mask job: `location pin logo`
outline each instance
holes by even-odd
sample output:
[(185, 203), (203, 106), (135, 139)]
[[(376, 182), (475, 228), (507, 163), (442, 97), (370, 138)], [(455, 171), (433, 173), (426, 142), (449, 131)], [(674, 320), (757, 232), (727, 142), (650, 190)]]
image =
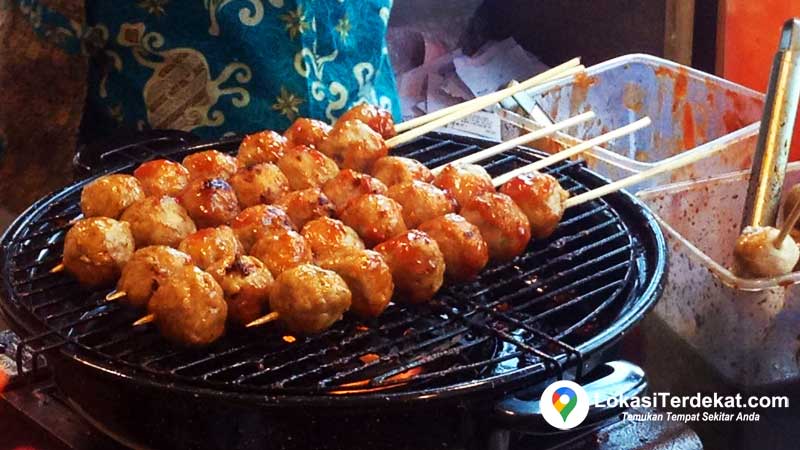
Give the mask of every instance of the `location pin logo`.
[(552, 399), (553, 405), (565, 422), (570, 414), (574, 409), (577, 404), (577, 395), (573, 390), (567, 387), (558, 388), (553, 394)]
[(563, 380), (559, 380), (549, 385), (543, 392), (540, 398), (539, 407), (542, 415), (546, 422), (555, 428), (565, 430), (574, 428), (582, 423), (586, 418), (588, 414), (590, 406), (590, 402), (587, 394), (584, 388), (573, 381)]

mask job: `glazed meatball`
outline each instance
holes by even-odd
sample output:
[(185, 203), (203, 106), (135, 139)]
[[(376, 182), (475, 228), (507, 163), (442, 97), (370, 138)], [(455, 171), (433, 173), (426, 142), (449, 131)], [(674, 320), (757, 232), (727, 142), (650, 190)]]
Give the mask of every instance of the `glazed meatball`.
[(237, 170), (237, 163), (236, 159), (229, 155), (220, 152), (216, 150), (209, 150), (192, 154), (185, 157), (182, 163), (189, 172), (190, 180), (199, 179), (203, 180), (217, 178), (228, 180)]
[(75, 223), (65, 236), (63, 256), (63, 263), (65, 270), (74, 276), (83, 285), (93, 287), (110, 285), (119, 277), (122, 269), (131, 257), (134, 251), (134, 240), (129, 224), (106, 217), (85, 218)]
[(549, 175), (536, 172), (517, 176), (502, 186), (500, 192), (511, 197), (525, 214), (530, 222), (532, 238), (541, 239), (548, 237), (556, 230), (564, 212), (564, 203), (569, 197), (569, 193), (563, 189), (555, 178)]
[(164, 196), (160, 197), (147, 197), (131, 205), (121, 216), (121, 220), (129, 223), (138, 248), (152, 245), (164, 245), (172, 247), (177, 247), (181, 241), (196, 230), (195, 224), (185, 209), (173, 197)]
[(303, 145), (317, 148), (328, 136), (331, 130), (331, 126), (324, 122), (317, 120), (306, 118), (298, 118), (293, 123), (284, 133), (284, 136), (287, 140), (287, 147)]
[(272, 274), (261, 261), (256, 258), (248, 256), (242, 256), (232, 262), (225, 262), (221, 261), (211, 266), (208, 271), (221, 286), (228, 309), (227, 317), (229, 322), (242, 326), (259, 318), (265, 313), (269, 302), (269, 291), (274, 281)]
[(179, 244), (178, 249), (183, 252), (189, 255), (197, 266), (204, 270), (215, 263), (232, 264), (244, 251), (241, 244), (236, 237), (231, 227), (223, 225), (218, 227), (201, 229), (189, 235)]
[(114, 174), (101, 177), (86, 185), (81, 192), (80, 204), (82, 212), (85, 217), (107, 217), (116, 219), (133, 203), (144, 198), (145, 194), (138, 180), (133, 176), (121, 174)]
[(120, 300), (136, 309), (145, 307), (153, 294), (163, 282), (183, 268), (192, 266), (192, 258), (188, 255), (170, 247), (157, 245), (145, 247), (136, 251), (124, 267), (117, 285), (117, 290), (127, 294)]
[(272, 274), (276, 276), (291, 268), (301, 264), (312, 262), (313, 255), (304, 238), (297, 232), (290, 230), (276, 230), (273, 232), (265, 235), (258, 239), (251, 249), (250, 254), (262, 261)]
[(508, 261), (523, 253), (531, 238), (529, 221), (524, 213), (509, 196), (501, 193), (492, 192), (482, 194), (474, 198), (462, 208), (461, 215), (469, 222), (477, 226), (488, 247), (490, 257), (499, 261)]
[(339, 172), (337, 176), (325, 183), (323, 190), (338, 211), (343, 210), (351, 200), (365, 194), (380, 194), (385, 195), (387, 191), (386, 186), (378, 179), (365, 174), (348, 169), (344, 169)]
[(489, 257), (488, 247), (478, 228), (459, 215), (451, 213), (426, 221), (419, 226), (419, 230), (425, 232), (436, 242), (444, 257), (446, 265), (446, 274), (449, 279), (457, 281), (466, 281), (476, 278), (480, 271), (487, 265)]
[(385, 139), (393, 137), (397, 134), (395, 130), (393, 117), (390, 111), (383, 109), (367, 103), (362, 103), (354, 106), (346, 112), (338, 119), (339, 121), (358, 120), (366, 124), (374, 131), (378, 133)]
[(341, 319), (344, 313), (351, 307), (351, 294), (345, 281), (335, 272), (323, 269), (310, 264), (304, 264), (286, 271), (277, 277), (271, 289), (269, 304), (272, 311), (280, 314), (280, 320), (290, 332), (301, 334), (310, 334), (322, 332)]
[(431, 170), (418, 161), (410, 158), (394, 156), (385, 156), (376, 161), (372, 170), (373, 176), (379, 179), (388, 186), (413, 181), (420, 181), (430, 183), (434, 182), (434, 176)]
[(180, 196), (180, 201), (194, 221), (198, 227), (212, 227), (229, 223), (240, 211), (236, 193), (229, 183), (219, 178), (199, 179), (193, 180)]
[(351, 169), (370, 174), (375, 161), (388, 154), (388, 149), (381, 135), (362, 122), (357, 120), (338, 121), (333, 128), (327, 140), (320, 144), (319, 149), (326, 155), (331, 158), (343, 169)]
[(195, 347), (209, 345), (218, 339), (224, 333), (227, 314), (227, 308), (222, 289), (212, 276), (196, 267), (192, 266), (179, 270), (171, 276), (165, 279), (152, 296), (148, 305), (148, 311), (155, 316), (156, 323), (162, 335), (169, 340), (177, 344)]
[(181, 164), (168, 160), (160, 159), (146, 162), (140, 165), (134, 172), (134, 176), (139, 180), (146, 195), (151, 196), (171, 196), (176, 197), (185, 189), (189, 181), (189, 171)]
[(416, 228), (423, 222), (455, 211), (456, 206), (455, 201), (448, 193), (431, 184), (418, 181), (412, 181), (391, 186), (388, 191), (387, 196), (393, 199), (402, 206), (403, 218), (407, 227)]
[(332, 270), (342, 277), (347, 284), (352, 296), (351, 310), (362, 318), (371, 318), (379, 316), (387, 307), (393, 295), (394, 285), (391, 271), (381, 254), (370, 250), (359, 250), (353, 249), (338, 253), (320, 261), (319, 266), (325, 269)]
[(391, 198), (377, 194), (368, 194), (359, 197), (351, 201), (341, 214), (342, 222), (354, 229), (368, 247), (372, 247), (388, 239), (403, 233), (407, 230), (403, 217), (403, 210), (401, 205)]
[(303, 228), (301, 233), (314, 256), (319, 259), (340, 251), (350, 249), (357, 249), (361, 250), (365, 248), (364, 243), (358, 235), (355, 230), (338, 220), (325, 217), (308, 222)]
[(257, 205), (245, 209), (238, 215), (234, 219), (231, 224), (235, 234), (239, 241), (242, 245), (245, 252), (248, 252), (252, 246), (262, 235), (270, 233), (277, 229), (295, 230), (295, 229), (287, 213), (282, 208), (271, 205)]
[(294, 224), (300, 229), (309, 221), (322, 217), (328, 217), (332, 216), (334, 212), (334, 208), (333, 204), (323, 192), (318, 188), (310, 188), (292, 192), (285, 195), (275, 202), (276, 205), (281, 207), (286, 210)]
[(491, 177), (482, 166), (472, 164), (465, 164), (456, 166), (450, 165), (446, 166), (436, 177), (434, 183), (436, 186), (448, 192), (456, 199), (459, 208), (461, 208), (471, 200), (481, 194), (495, 191)]
[(288, 180), (278, 166), (268, 163), (262, 163), (242, 168), (230, 178), (230, 183), (234, 190), (238, 199), (240, 205), (245, 208), (259, 204), (271, 204), (284, 195), (289, 192), (290, 188)]
[(392, 272), (398, 302), (416, 304), (424, 303), (432, 299), (443, 283), (445, 268), (445, 261), (442, 253), (437, 244), (430, 236), (419, 230), (412, 230), (387, 241), (377, 246), (375, 250), (383, 255)]
[(738, 274), (745, 277), (774, 277), (791, 273), (800, 258), (800, 249), (792, 237), (787, 235), (777, 248), (775, 242), (781, 231), (771, 227), (746, 227), (736, 242), (734, 250), (736, 265), (735, 269)]
[(244, 137), (239, 147), (236, 160), (240, 167), (248, 167), (254, 165), (265, 163), (275, 163), (281, 158), (288, 147), (286, 138), (275, 132), (270, 130), (266, 130), (261, 132), (250, 134)]
[(298, 190), (316, 187), (320, 187), (338, 174), (339, 169), (335, 162), (320, 152), (308, 146), (298, 146), (287, 150), (283, 157), (278, 161), (278, 165), (283, 172), (287, 177), (292, 190)]

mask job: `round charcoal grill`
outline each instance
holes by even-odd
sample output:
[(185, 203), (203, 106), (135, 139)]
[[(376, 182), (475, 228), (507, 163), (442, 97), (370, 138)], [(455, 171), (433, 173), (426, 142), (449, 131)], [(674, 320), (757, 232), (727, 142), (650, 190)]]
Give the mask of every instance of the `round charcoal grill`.
[[(11, 226), (2, 240), (0, 267), (3, 279), (2, 308), (20, 334), (27, 337), (24, 348), (33, 353), (45, 353), (58, 385), (76, 407), (100, 428), (126, 442), (158, 448), (328, 448), (388, 444), (397, 449), (423, 438), (436, 441), (457, 432), (465, 442), (484, 432), (496, 402), (511, 393), (559, 378), (580, 378), (603, 361), (604, 353), (646, 313), (661, 293), (666, 257), (665, 241), (649, 211), (632, 196), (621, 192), (568, 210), (556, 233), (549, 239), (532, 242), (525, 254), (506, 264), (491, 264), (474, 283), (446, 285), (428, 307), (391, 306), (377, 321), (361, 322), (349, 316), (321, 335), (291, 339), (272, 326), (230, 333), (207, 349), (193, 350), (173, 346), (163, 340), (153, 326), (131, 327), (139, 312), (102, 300), (107, 292), (82, 289), (67, 273), (51, 274), (48, 270), (60, 262), (64, 236), (70, 221), (79, 215), (79, 194), (89, 177), (37, 202)], [(118, 148), (101, 158), (107, 172), (131, 172), (141, 161), (164, 156), (177, 160), (190, 153), (211, 148), (235, 152), (238, 139), (190, 146), (170, 144), (171, 140), (155, 139)], [(490, 146), (489, 142), (434, 133), (392, 152), (417, 159), (432, 167)], [(548, 170), (573, 195), (606, 183), (578, 162), (565, 162)], [(494, 176), (536, 160), (540, 153), (518, 148), (483, 163)]]

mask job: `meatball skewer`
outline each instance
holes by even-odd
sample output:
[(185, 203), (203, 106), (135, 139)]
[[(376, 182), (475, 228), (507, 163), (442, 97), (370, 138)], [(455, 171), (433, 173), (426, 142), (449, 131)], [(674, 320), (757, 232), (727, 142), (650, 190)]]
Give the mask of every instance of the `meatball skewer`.
[(736, 242), (734, 253), (736, 261), (734, 269), (740, 276), (767, 277), (775, 277), (790, 273), (797, 265), (800, 255), (800, 249), (790, 233), (800, 218), (800, 202), (795, 202), (780, 230), (769, 226), (761, 227), (751, 226), (744, 229)]

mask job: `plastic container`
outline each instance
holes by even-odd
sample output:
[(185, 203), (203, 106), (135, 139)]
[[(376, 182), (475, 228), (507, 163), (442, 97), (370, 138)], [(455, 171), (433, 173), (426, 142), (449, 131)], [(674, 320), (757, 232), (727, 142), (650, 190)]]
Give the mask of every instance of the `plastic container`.
[[(733, 263), (733, 247), (739, 232), (749, 176), (749, 170), (700, 181), (679, 183), (641, 192), (637, 194), (655, 213), (666, 235), (670, 252), (667, 283), (662, 297), (653, 312), (729, 383), (747, 387), (761, 387), (800, 380), (800, 285), (800, 271), (776, 278), (752, 280), (739, 278), (728, 269)], [(800, 162), (789, 164), (785, 188), (800, 182)]]

